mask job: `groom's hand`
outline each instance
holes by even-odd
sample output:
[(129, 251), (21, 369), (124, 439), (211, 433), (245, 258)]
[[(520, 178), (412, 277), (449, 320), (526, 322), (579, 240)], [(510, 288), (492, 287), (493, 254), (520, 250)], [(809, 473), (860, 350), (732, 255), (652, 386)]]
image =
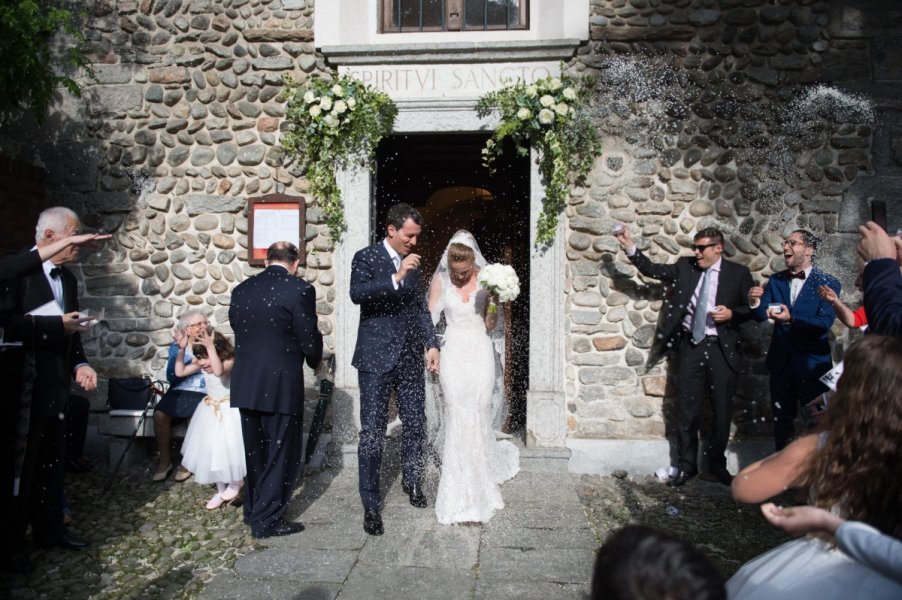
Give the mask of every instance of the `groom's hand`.
[(411, 253), (406, 256), (402, 259), (401, 264), (396, 274), (396, 280), (400, 283), (410, 271), (414, 270), (419, 268), (421, 258), (420, 255)]
[(438, 348), (428, 348), (426, 355), (427, 365), (427, 370), (433, 373), (438, 374), (440, 365), (440, 354)]

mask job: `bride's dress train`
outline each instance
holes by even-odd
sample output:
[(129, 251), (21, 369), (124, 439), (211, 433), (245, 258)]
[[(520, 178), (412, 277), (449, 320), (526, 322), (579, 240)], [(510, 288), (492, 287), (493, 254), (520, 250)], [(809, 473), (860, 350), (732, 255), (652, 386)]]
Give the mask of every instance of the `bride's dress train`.
[(512, 442), (497, 439), (493, 426), (493, 390), (496, 380), (494, 346), (486, 331), (483, 316), (488, 293), (480, 288), (466, 303), (452, 286), (446, 284), (442, 292), (443, 308), (447, 325), (441, 350), (440, 380), (442, 397), (442, 424), (444, 441), (440, 479), (435, 509), (438, 521), (443, 524), (489, 521), (495, 511), (505, 507), (499, 485), (514, 476), (519, 470), (519, 450)]

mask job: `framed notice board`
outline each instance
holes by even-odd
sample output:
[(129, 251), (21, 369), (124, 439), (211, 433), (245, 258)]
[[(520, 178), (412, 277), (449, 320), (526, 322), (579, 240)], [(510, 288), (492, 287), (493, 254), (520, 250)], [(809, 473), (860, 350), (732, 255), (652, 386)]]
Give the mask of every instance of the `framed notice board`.
[(290, 241), (300, 249), (300, 264), (304, 265), (306, 261), (305, 242), (305, 201), (303, 197), (283, 194), (270, 194), (260, 197), (248, 199), (248, 257), (250, 266), (263, 266), (269, 246), (276, 241)]

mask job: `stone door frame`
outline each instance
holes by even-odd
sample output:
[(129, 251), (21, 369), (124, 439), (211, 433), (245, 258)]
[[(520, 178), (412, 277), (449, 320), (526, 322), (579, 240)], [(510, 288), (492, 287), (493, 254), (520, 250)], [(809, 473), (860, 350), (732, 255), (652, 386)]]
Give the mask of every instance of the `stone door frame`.
[[(527, 393), (527, 445), (531, 447), (564, 448), (567, 428), (563, 375), (564, 362), (563, 339), (565, 333), (563, 284), (565, 275), (564, 226), (560, 224), (553, 244), (546, 248), (530, 247), (530, 266), (529, 383)], [(336, 394), (332, 433), (340, 443), (355, 444), (359, 425), (359, 393), (356, 370), (351, 365), (359, 318), (359, 308), (349, 300), (350, 264), (355, 252), (370, 243), (374, 208), (373, 177), (368, 167), (343, 169), (337, 173), (348, 228), (334, 249), (335, 292)], [(466, 133), (491, 131), (494, 119), (480, 119), (475, 111), (473, 102), (440, 100), (398, 102), (399, 111), (394, 134), (425, 133)], [(539, 176), (535, 153), (531, 154), (530, 165), (530, 239), (535, 239), (537, 219), (541, 209), (544, 190)]]

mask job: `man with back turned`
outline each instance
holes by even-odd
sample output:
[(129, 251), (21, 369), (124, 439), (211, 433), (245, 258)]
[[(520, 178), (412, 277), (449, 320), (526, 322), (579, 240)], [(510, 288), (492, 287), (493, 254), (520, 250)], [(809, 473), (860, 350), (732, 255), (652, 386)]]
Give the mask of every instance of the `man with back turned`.
[(298, 248), (290, 242), (276, 242), (268, 248), (265, 270), (237, 286), (232, 293), (229, 320), (235, 335), (235, 362), (231, 379), (231, 406), (240, 409), (247, 468), (244, 505), (244, 518), (255, 538), (289, 535), (304, 530), (304, 524), (283, 520), (284, 515), (301, 472), (304, 387), (302, 368), (305, 361), (312, 368), (318, 368), (322, 355), (322, 336), (317, 327), (315, 289), (307, 282), (296, 277), (300, 256)]

